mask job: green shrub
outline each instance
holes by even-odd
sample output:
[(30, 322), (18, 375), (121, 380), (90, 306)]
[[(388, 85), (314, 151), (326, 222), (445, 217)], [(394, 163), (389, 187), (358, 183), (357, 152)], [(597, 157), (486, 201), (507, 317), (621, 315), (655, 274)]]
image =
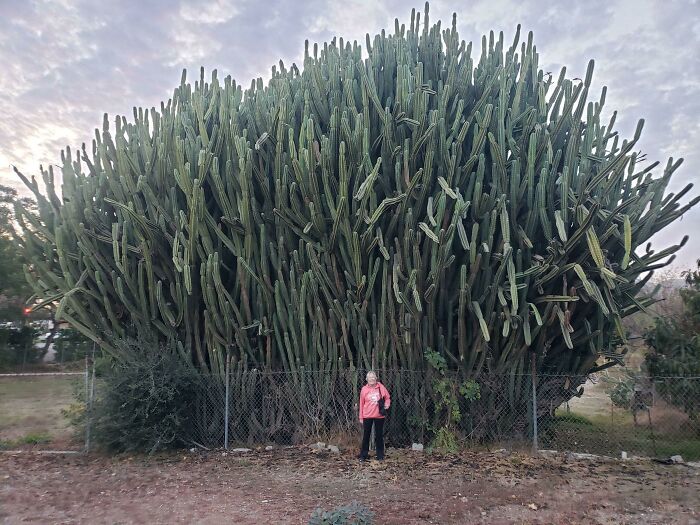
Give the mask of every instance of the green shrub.
[(603, 380), (608, 384), (606, 388), (609, 397), (614, 406), (623, 409), (630, 409), (634, 398), (635, 388), (641, 381), (641, 377), (636, 373), (626, 369), (624, 375), (619, 378), (607, 378)]
[(319, 508), (314, 511), (307, 525), (371, 525), (374, 521), (374, 514), (365, 506), (356, 501), (352, 501), (349, 505), (341, 506), (329, 511), (325, 511)]
[(186, 445), (187, 431), (191, 425), (195, 402), (201, 383), (199, 374), (169, 345), (142, 346), (138, 343), (127, 343), (131, 347), (128, 360), (110, 362), (108, 366), (103, 364), (92, 412), (93, 435), (96, 445), (115, 451), (150, 451)]
[(700, 259), (696, 270), (685, 272), (687, 287), (679, 291), (683, 302), (683, 311), (681, 315), (657, 319), (655, 325), (646, 335), (646, 341), (651, 350), (646, 357), (645, 363), (650, 375), (653, 379), (655, 388), (665, 401), (682, 410), (687, 414), (700, 433), (700, 382), (696, 379), (700, 374)]

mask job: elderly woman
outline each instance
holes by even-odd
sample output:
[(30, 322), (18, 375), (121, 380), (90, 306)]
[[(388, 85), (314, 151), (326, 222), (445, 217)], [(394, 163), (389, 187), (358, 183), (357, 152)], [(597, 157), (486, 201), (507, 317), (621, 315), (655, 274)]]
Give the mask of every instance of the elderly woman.
[(360, 461), (364, 461), (368, 459), (370, 435), (373, 427), (375, 435), (376, 459), (380, 461), (384, 460), (384, 445), (383, 428), (386, 415), (386, 409), (390, 408), (391, 401), (389, 392), (382, 383), (377, 380), (377, 374), (373, 371), (369, 371), (366, 377), (366, 383), (361, 390), (359, 402), (359, 420), (363, 427), (363, 436), (360, 455), (359, 456)]

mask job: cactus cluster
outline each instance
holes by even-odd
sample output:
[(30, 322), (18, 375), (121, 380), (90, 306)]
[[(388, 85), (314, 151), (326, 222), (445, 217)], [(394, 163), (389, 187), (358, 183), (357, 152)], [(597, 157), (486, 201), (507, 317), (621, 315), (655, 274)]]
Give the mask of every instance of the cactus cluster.
[(666, 264), (683, 243), (658, 251), (637, 249), (699, 201), (682, 202), (691, 185), (676, 194), (665, 192), (679, 161), (670, 160), (660, 176), (652, 176), (659, 163), (645, 164), (635, 150), (643, 122), (629, 141), (614, 132), (615, 114), (603, 122), (605, 88), (596, 101), (588, 101), (593, 61), (582, 81), (541, 71), (531, 33), (521, 44), (519, 28), (510, 46), (492, 33), (482, 39), (480, 56), (473, 56), (472, 44), (459, 39), (454, 16), (450, 27), (430, 23), (427, 5), (423, 14), (412, 13), (410, 23), (367, 39), (365, 47), (336, 38), (322, 46), (307, 46), (302, 69), (279, 62), (266, 85), (258, 78), (246, 90), (230, 78), (205, 80), (204, 71), (192, 87), (185, 78), (160, 109), (134, 109), (133, 120), (118, 116), (112, 129), (106, 116), (90, 147), (63, 151), (60, 190), (53, 169), (42, 170), (43, 186), (19, 173), (38, 198), (40, 218), (20, 214), (28, 275), (36, 294), (36, 306), (57, 305), (57, 314), (114, 355), (120, 351), (112, 341), (140, 329), (177, 342), (183, 355), (208, 372), (221, 373), (227, 353), (238, 367), (294, 371), (302, 367), (331, 372), (345, 368), (422, 369), (426, 348), (442, 355), (451, 369), (470, 379), (484, 372), (517, 374), (528, 371), (532, 352), (539, 371), (579, 375), (620, 360), (616, 344), (624, 335), (621, 320), (652, 300), (639, 295), (652, 270)]

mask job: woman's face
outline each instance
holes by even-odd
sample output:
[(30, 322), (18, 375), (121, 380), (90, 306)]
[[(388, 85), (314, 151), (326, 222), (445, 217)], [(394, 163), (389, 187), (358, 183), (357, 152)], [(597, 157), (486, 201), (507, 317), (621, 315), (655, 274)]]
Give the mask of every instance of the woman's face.
[(377, 378), (375, 374), (369, 373), (366, 378), (368, 385), (372, 386), (376, 385), (377, 381)]

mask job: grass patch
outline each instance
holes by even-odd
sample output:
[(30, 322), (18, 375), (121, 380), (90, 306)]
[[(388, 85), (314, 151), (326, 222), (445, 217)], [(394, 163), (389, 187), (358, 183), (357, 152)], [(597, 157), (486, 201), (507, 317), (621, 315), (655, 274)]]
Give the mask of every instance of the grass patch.
[(631, 415), (622, 415), (616, 419), (604, 418), (599, 416), (587, 417), (572, 412), (556, 416), (543, 426), (540, 438), (543, 447), (556, 449), (607, 455), (619, 457), (621, 451), (645, 456), (664, 457), (679, 454), (686, 460), (700, 460), (700, 436), (690, 429), (679, 426), (673, 427), (666, 425), (656, 428), (643, 425), (635, 426)]
[(555, 421), (557, 425), (566, 425), (589, 426), (593, 426), (593, 423), (587, 418), (581, 415), (573, 413), (568, 413), (555, 416)]
[(32, 445), (45, 444), (51, 442), (51, 437), (47, 434), (29, 434), (25, 436), (16, 440), (16, 443), (22, 445), (20, 444)]
[[(583, 397), (570, 399), (568, 412), (562, 405), (557, 411), (557, 416), (542, 426), (541, 439), (542, 447), (564, 450), (602, 454), (619, 457), (621, 451), (643, 456), (666, 457), (680, 453), (686, 460), (700, 460), (700, 428), (691, 422), (685, 413), (657, 398), (651, 409), (650, 417), (644, 410), (638, 413), (636, 425), (630, 410), (613, 406), (608, 391), (609, 384), (602, 381), (596, 383), (586, 382)], [(610, 375), (621, 374), (622, 370), (612, 369)]]
[(7, 450), (19, 447), (23, 445), (41, 445), (50, 443), (52, 440), (51, 436), (45, 433), (31, 433), (14, 440), (0, 440), (0, 450)]
[(50, 438), (69, 437), (72, 432), (68, 421), (62, 412), (74, 402), (73, 391), (75, 382), (81, 380), (70, 376), (61, 376), (39, 377), (0, 377), (0, 441), (14, 443), (29, 436), (46, 436)]

